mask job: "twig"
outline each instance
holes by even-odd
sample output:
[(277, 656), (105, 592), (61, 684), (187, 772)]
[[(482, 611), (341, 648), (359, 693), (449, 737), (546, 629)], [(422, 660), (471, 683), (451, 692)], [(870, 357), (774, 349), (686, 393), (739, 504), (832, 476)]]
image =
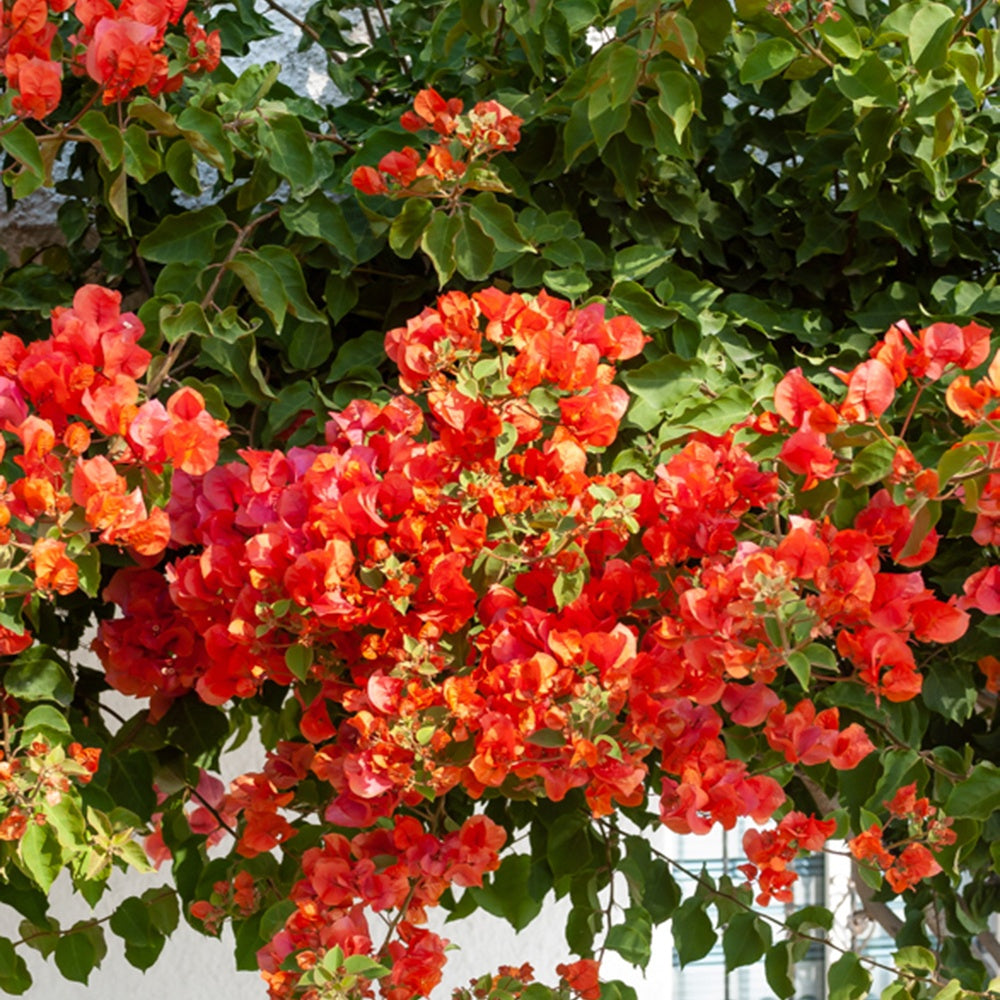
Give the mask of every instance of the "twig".
[(972, 8), (967, 15), (964, 16), (958, 27), (952, 37), (950, 44), (956, 42), (966, 31), (974, 18), (986, 5), (989, 0), (979, 0)]
[[(217, 270), (209, 287), (200, 304), (203, 310), (211, 304), (221, 282), (226, 267), (241, 249), (252, 231), (264, 222), (279, 214), (280, 209), (274, 209), (250, 221), (242, 230), (237, 226), (238, 234), (224, 260), (217, 265)], [(191, 334), (185, 334), (178, 338), (171, 346), (165, 357), (163, 364), (154, 376), (147, 382), (147, 394), (150, 399), (158, 392), (189, 338)]]
[(221, 828), (231, 835), (235, 839), (239, 840), (238, 833), (233, 827), (229, 825), (215, 807), (198, 791), (197, 787), (188, 784), (187, 786), (193, 797), (197, 798), (204, 808), (206, 808), (216, 820)]
[(385, 33), (395, 54), (401, 70), (405, 74), (409, 73), (409, 68), (406, 58), (399, 50), (391, 29), (391, 25), (383, 5), (382, 0), (375, 0), (377, 9), (379, 13)]

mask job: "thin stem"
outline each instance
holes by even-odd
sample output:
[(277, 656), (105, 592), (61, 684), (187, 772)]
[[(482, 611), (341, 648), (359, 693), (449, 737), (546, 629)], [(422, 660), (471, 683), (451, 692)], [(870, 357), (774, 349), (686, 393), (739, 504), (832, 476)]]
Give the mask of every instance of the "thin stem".
[[(792, 937), (824, 946), (844, 955), (851, 954), (870, 967), (890, 972), (895, 976), (914, 983), (923, 981), (920, 977), (896, 968), (865, 955), (859, 955), (851, 949), (842, 947), (826, 938), (789, 927), (784, 921), (753, 907), (734, 894), (721, 890), (682, 864), (651, 846), (651, 852), (683, 874), (711, 894), (735, 903), (748, 912), (771, 924), (784, 930)], [(945, 985), (945, 980), (931, 976), (931, 981), (940, 986)], [(973, 996), (988, 996), (988, 994), (974, 993)]]
[(504, 4), (500, 5), (500, 17), (496, 33), (492, 50), (492, 54), (493, 58), (498, 58), (502, 49), (505, 35), (506, 23), (506, 8)]
[[(212, 302), (220, 284), (227, 265), (232, 261), (243, 246), (252, 232), (264, 222), (279, 214), (280, 209), (274, 209), (254, 219), (241, 229), (237, 227), (238, 231), (237, 236), (225, 259), (217, 265), (217, 269), (209, 288), (200, 304), (202, 309), (207, 309)], [(189, 338), (191, 334), (185, 334), (178, 338), (170, 347), (163, 364), (152, 379), (147, 384), (147, 394), (150, 399), (159, 391)]]
[[(106, 923), (113, 918), (114, 912), (99, 918), (93, 918), (81, 926), (75, 926), (65, 930), (53, 931), (45, 929), (41, 929), (34, 933), (28, 934), (13, 943), (13, 947), (28, 944), (32, 941), (48, 934), (56, 934), (59, 938), (79, 933), (83, 933), (91, 927)], [(175, 894), (174, 890), (164, 886), (162, 892), (148, 900), (142, 900), (150, 907), (164, 899)]]
[[(348, 58), (324, 45), (318, 32), (291, 11), (275, 0), (263, 0), (268, 7), (288, 20), (307, 35), (324, 50), (329, 58), (339, 65), (344, 65)], [(368, 97), (372, 97), (376, 90), (374, 83), (366, 77), (359, 75), (354, 78), (360, 83)]]
[(915, 411), (918, 403), (925, 388), (925, 384), (920, 384), (910, 407), (904, 420), (904, 422), (899, 434), (900, 439), (904, 438)]
[(376, 954), (382, 955), (386, 950), (395, 930), (398, 925), (404, 917), (411, 903), (419, 883), (419, 879), (414, 879), (411, 884), (406, 898), (395, 914), (393, 918), (388, 924), (386, 936), (380, 948)]
[(953, 35), (950, 44), (956, 42), (968, 29), (972, 21), (979, 12), (985, 7), (989, 0), (979, 0), (971, 9), (967, 15), (965, 15)]
[(788, 20), (784, 14), (779, 13), (777, 16), (784, 26), (808, 52), (811, 55), (819, 59), (827, 66), (832, 68), (835, 64), (825, 53), (814, 45), (805, 37), (802, 29), (795, 28)]
[(198, 791), (197, 787), (189, 785), (187, 786), (193, 797), (198, 799), (202, 806), (207, 809), (216, 820), (221, 828), (231, 835), (235, 839), (239, 840), (237, 831), (229, 824), (212, 804)]
[(379, 13), (383, 28), (399, 64), (401, 71), (405, 74), (409, 73), (409, 67), (406, 59), (399, 50), (392, 32), (391, 25), (383, 5), (382, 0), (375, 0), (377, 9)]

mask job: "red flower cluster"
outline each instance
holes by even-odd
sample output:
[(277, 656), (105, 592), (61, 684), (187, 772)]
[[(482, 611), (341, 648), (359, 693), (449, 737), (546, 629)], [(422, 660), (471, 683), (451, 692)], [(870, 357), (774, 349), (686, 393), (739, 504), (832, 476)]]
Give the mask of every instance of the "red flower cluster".
[(352, 185), (364, 194), (396, 194), (430, 196), (450, 195), (456, 187), (461, 188), (469, 167), (475, 162), (488, 163), (496, 154), (511, 150), (519, 143), (522, 120), (496, 101), (479, 102), (467, 115), (462, 115), (463, 103), (458, 99), (446, 100), (434, 90), (428, 88), (417, 93), (413, 111), (406, 111), (399, 121), (410, 133), (428, 129), (438, 134), (439, 141), (432, 143), (424, 154), (409, 146), (382, 156), (377, 169), (362, 165), (352, 174)]
[(850, 841), (848, 845), (854, 857), (860, 861), (871, 860), (882, 872), (886, 880), (897, 894), (942, 870), (933, 854), (942, 847), (954, 843), (957, 835), (950, 828), (950, 819), (940, 818), (926, 797), (916, 798), (916, 782), (900, 789), (891, 801), (885, 803), (893, 819), (905, 822), (909, 836), (898, 838), (887, 847), (884, 843), (884, 832), (881, 824), (875, 823)]
[(75, 741), (66, 746), (54, 745), (40, 738), (36, 738), (15, 749), (8, 757), (0, 750), (0, 841), (19, 841), (32, 823), (43, 826), (50, 821), (48, 811), (59, 806), (74, 780), (81, 785), (88, 784), (99, 766), (101, 750), (84, 746)]
[(744, 834), (743, 848), (750, 863), (738, 868), (751, 881), (757, 880), (759, 889), (756, 902), (766, 906), (772, 899), (786, 903), (793, 902), (792, 886), (799, 876), (788, 866), (799, 853), (806, 851), (815, 852), (823, 849), (825, 842), (835, 831), (836, 823), (833, 819), (822, 821), (799, 812), (789, 812), (774, 829), (761, 831), (750, 829)]
[[(640, 803), (657, 787), (661, 820), (677, 832), (704, 832), (748, 817), (765, 824), (786, 801), (772, 766), (854, 768), (873, 748), (861, 726), (806, 698), (780, 697), (779, 682), (815, 689), (851, 682), (894, 702), (920, 691), (914, 645), (953, 642), (967, 629), (968, 613), (926, 588), (919, 568), (934, 552), (934, 535), (917, 527), (910, 507), (939, 493), (936, 481), (901, 447), (889, 477), (847, 527), (783, 509), (782, 479), (753, 457), (747, 442), (784, 433), (778, 466), (797, 472), (788, 442), (851, 422), (879, 427), (890, 411), (897, 367), (927, 380), (988, 350), (976, 329), (924, 331), (909, 353), (890, 354), (898, 329), (846, 379), (846, 400), (834, 408), (797, 372), (778, 385), (775, 414), (749, 421), (721, 437), (696, 433), (648, 475), (599, 471), (601, 450), (614, 442), (629, 399), (614, 382), (616, 364), (639, 355), (646, 341), (636, 322), (541, 294), (533, 298), (493, 288), (470, 295), (453, 291), (385, 338), (404, 393), (384, 404), (357, 400), (328, 421), (324, 443), (274, 452), (243, 450), (237, 461), (216, 465), (223, 428), (191, 389), (143, 404), (135, 381), (148, 362), (134, 317), (121, 316), (113, 293), (88, 288), (54, 317), (55, 337), (28, 347), (10, 335), (0, 338), (0, 415), (25, 475), (4, 492), (7, 532), (23, 554), (24, 593), (66, 594), (79, 583), (73, 548), (92, 534), (152, 558), (169, 542), (182, 549), (162, 565), (120, 569), (104, 594), (123, 614), (101, 625), (96, 645), (112, 686), (150, 701), (155, 717), (192, 690), (211, 705), (255, 694), (266, 681), (293, 690), (302, 740), (280, 743), (263, 769), (202, 793), (238, 833), (235, 853), (248, 859), (295, 836), (294, 809), (316, 810), (341, 831), (307, 852), (293, 915), (260, 959), (275, 998), (310, 989), (314, 970), (339, 975), (341, 956), (370, 956), (389, 969), (372, 975), (390, 1000), (429, 990), (439, 979), (444, 944), (420, 925), (447, 884), (472, 885), (496, 865), (499, 831), (479, 817), (449, 835), (432, 834), (404, 811), (452, 791), (561, 799), (578, 787), (595, 816)], [(790, 812), (773, 830), (748, 834), (746, 849), (762, 901), (790, 897), (795, 854), (822, 848), (832, 823)], [(209, 924), (259, 905), (244, 885), (226, 883), (197, 911)], [(173, 466), (170, 505), (147, 514), (129, 476)], [(426, 99), (420, 119), (442, 134), (460, 135), (458, 107)], [(986, 575), (967, 584), (966, 606), (1000, 610), (1000, 577)], [(586, 999), (598, 988), (596, 968), (586, 960), (560, 969), (567, 987)], [(375, 953), (365, 914), (393, 910), (395, 934)], [(732, 753), (724, 729), (756, 739), (762, 767)], [(910, 881), (920, 869), (913, 841), (884, 869)], [(925, 839), (946, 837), (914, 803), (906, 813)], [(830, 447), (829, 473), (812, 459), (802, 467), (806, 482), (837, 474), (841, 460)], [(219, 835), (212, 812), (189, 819), (206, 838)]]
[[(426, 907), (435, 905), (448, 886), (480, 886), (484, 874), (497, 868), (505, 833), (485, 816), (473, 816), (456, 831), (439, 837), (427, 832), (413, 817), (396, 817), (390, 826), (358, 834), (350, 839), (338, 834), (325, 835), (322, 846), (309, 849), (302, 858), (303, 879), (292, 889), (291, 898), (297, 908), (258, 959), (272, 999), (294, 996), (301, 971), (313, 968), (324, 955), (338, 947), (342, 956), (368, 955), (389, 960), (392, 969), (379, 983), (385, 1000), (408, 1000), (416, 996), (427, 996), (440, 981), (448, 941), (420, 926), (426, 921)], [(394, 911), (399, 940), (389, 942), (383, 955), (376, 952), (363, 911), (379, 912)]]
[[(141, 404), (138, 380), (145, 372), (151, 355), (137, 344), (144, 330), (133, 313), (121, 314), (119, 293), (88, 285), (76, 294), (72, 308), (56, 308), (52, 314), (52, 337), (27, 344), (11, 333), (0, 334), (0, 458), (10, 447), (22, 475), (9, 483), (0, 478), (0, 540), (21, 556), (13, 568), (33, 571), (19, 594), (33, 589), (44, 596), (69, 595), (79, 587), (78, 559), (96, 535), (100, 542), (121, 546), (144, 558), (162, 553), (170, 538), (169, 517), (161, 507), (149, 508), (133, 474), (139, 468), (161, 472), (165, 462), (188, 472), (203, 472), (218, 459), (218, 441), (229, 431), (205, 411), (201, 396), (186, 388), (173, 395), (165, 408), (156, 401)], [(15, 652), (31, 643), (28, 635), (4, 637), (3, 653)]]
[(79, 74), (85, 73), (101, 86), (103, 103), (107, 104), (124, 99), (141, 87), (154, 96), (180, 88), (185, 73), (213, 70), (219, 63), (220, 43), (219, 32), (206, 33), (191, 12), (182, 21), (188, 40), (188, 62), (183, 72), (170, 72), (164, 46), (167, 29), (180, 24), (187, 0), (124, 0), (117, 9), (109, 0), (16, 0), (11, 7), (4, 6), (0, 26), (0, 52), (4, 57), (2, 74), (16, 91), (12, 107), (18, 115), (42, 119), (57, 108), (61, 97), (62, 63), (52, 58), (52, 45), (60, 26), (50, 15), (62, 15), (71, 7), (81, 26), (69, 39), (75, 44), (72, 71)]

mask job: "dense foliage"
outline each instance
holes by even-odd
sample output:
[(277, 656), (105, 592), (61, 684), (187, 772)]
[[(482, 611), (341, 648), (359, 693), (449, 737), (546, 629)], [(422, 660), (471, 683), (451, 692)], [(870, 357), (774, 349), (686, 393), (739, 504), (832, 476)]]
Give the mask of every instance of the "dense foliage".
[[(681, 963), (703, 957), (720, 936), (729, 968), (764, 959), (773, 992), (793, 996), (793, 966), (817, 940), (827, 943), (831, 1000), (867, 997), (872, 963), (827, 941), (833, 914), (819, 906), (793, 912), (796, 858), (845, 840), (862, 908), (897, 940), (891, 1000), (997, 995), (1000, 784), (997, 731), (1000, 501), (996, 262), (1000, 181), (994, 99), (1000, 50), (995, 2), (528, 0), (397, 1), (363, 8), (322, 0), (300, 15), (266, 3), (325, 56), (344, 103), (327, 107), (287, 87), (274, 63), (232, 74), (226, 63), (276, 28), (246, 1), (190, 9), (180, 0), (15, 0), (0, 20), (0, 146), (10, 202), (58, 193), (52, 233), (0, 261), (0, 499), (2, 715), (0, 898), (23, 916), (21, 941), (0, 940), (0, 990), (23, 994), (31, 982), (19, 948), (37, 947), (69, 978), (86, 981), (114, 931), (133, 965), (149, 968), (181, 916), (209, 934), (233, 922), (239, 967), (260, 968), (271, 997), (425, 997), (440, 979), (446, 941), (425, 926), (429, 906), (464, 918), (479, 908), (526, 927), (553, 897), (570, 897), (566, 961), (551, 970), (491, 969), (464, 997), (628, 999), (631, 987), (599, 977), (606, 951), (646, 965), (654, 926), (671, 920)], [(650, 830), (697, 834), (749, 820), (739, 881), (694, 874), (695, 895), (681, 899), (678, 864), (650, 846)], [(172, 881), (101, 913), (110, 870), (156, 866)], [(223, 749), (253, 733), (264, 743), (262, 766), (225, 787), (215, 775)], [(46, 894), (64, 868), (96, 916), (64, 928)], [(108, 709), (109, 689), (138, 700), (131, 719)]]

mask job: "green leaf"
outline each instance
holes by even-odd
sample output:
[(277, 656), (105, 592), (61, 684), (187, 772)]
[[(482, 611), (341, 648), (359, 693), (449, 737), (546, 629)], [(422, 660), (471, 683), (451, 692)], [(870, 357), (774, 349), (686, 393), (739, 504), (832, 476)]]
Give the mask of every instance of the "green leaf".
[(585, 294), (591, 288), (591, 281), (582, 266), (576, 266), (566, 269), (545, 271), (542, 279), (545, 286), (564, 298), (575, 299)]
[(679, 961), (682, 967), (700, 959), (709, 953), (717, 940), (717, 936), (710, 920), (705, 911), (703, 902), (695, 897), (683, 902), (676, 912), (671, 922), (671, 926)]
[(123, 135), (124, 141), (124, 165), (126, 174), (145, 184), (163, 170), (163, 162), (159, 152), (153, 149), (149, 140), (149, 133), (134, 121), (126, 129)]
[(192, 694), (176, 700), (159, 724), (168, 742), (184, 751), (192, 762), (201, 766), (212, 766), (229, 734), (229, 719), (225, 712), (216, 707), (205, 704), (197, 696)]
[(829, 988), (828, 1000), (862, 1000), (867, 997), (871, 986), (871, 976), (855, 953), (846, 953), (829, 966), (827, 976)]
[(631, 316), (647, 330), (667, 327), (674, 323), (678, 315), (676, 310), (666, 307), (641, 285), (634, 281), (620, 280), (615, 282), (611, 292), (611, 301), (618, 311)]
[(758, 44), (754, 45), (739, 71), (739, 79), (741, 84), (749, 84), (761, 82), (779, 74), (798, 56), (798, 49), (788, 40), (781, 38), (770, 38)]
[(318, 181), (312, 146), (298, 117), (290, 114), (280, 114), (261, 121), (258, 126), (258, 135), (261, 145), (268, 155), (269, 166), (278, 174), (288, 180), (295, 195), (300, 197), (308, 194), (316, 188)]
[(816, 24), (816, 29), (831, 48), (837, 53), (850, 59), (857, 59), (862, 55), (863, 47), (858, 31), (849, 15), (842, 9), (838, 9), (838, 18), (829, 17)]
[(74, 691), (73, 681), (62, 666), (54, 660), (41, 655), (39, 647), (35, 647), (20, 655), (4, 676), (4, 686), (9, 694), (16, 698), (27, 701), (38, 701), (51, 700), (67, 707), (72, 700)]
[(770, 928), (754, 913), (745, 912), (734, 915), (726, 926), (723, 936), (723, 947), (727, 972), (742, 966), (754, 964), (763, 956), (771, 941)]
[(781, 1000), (787, 1000), (795, 994), (795, 985), (789, 974), (790, 970), (790, 958), (788, 944), (780, 941), (768, 950), (765, 957), (765, 975), (768, 984)]
[(462, 276), (472, 280), (483, 280), (490, 274), (493, 266), (494, 256), (493, 242), (478, 223), (464, 210), (458, 215), (459, 223), (455, 245), (455, 258), (457, 270)]
[(327, 382), (337, 382), (355, 375), (360, 372), (378, 367), (385, 362), (384, 333), (378, 330), (370, 330), (360, 336), (347, 341), (341, 346), (327, 375)]
[(54, 950), (54, 960), (62, 976), (69, 980), (86, 984), (99, 959), (95, 945), (89, 934), (78, 931), (70, 930), (61, 937)]
[(729, 36), (733, 20), (731, 6), (724, 0), (692, 0), (687, 9), (687, 14), (697, 31), (699, 43), (706, 53), (713, 54), (721, 50)]
[(288, 361), (293, 368), (303, 371), (313, 370), (326, 361), (333, 351), (333, 341), (329, 326), (325, 323), (295, 323), (288, 345)]
[(201, 305), (191, 301), (180, 304), (166, 304), (159, 309), (159, 328), (167, 343), (172, 343), (191, 334), (203, 337), (211, 336), (211, 326)]
[(6, 994), (15, 995), (22, 995), (32, 986), (32, 980), (25, 961), (21, 956), (16, 953), (10, 940), (4, 937), (0, 937), (0, 991)]
[(833, 69), (834, 82), (838, 90), (853, 103), (856, 109), (870, 107), (895, 107), (899, 101), (898, 89), (889, 68), (878, 53), (868, 52), (848, 68), (838, 64)]
[(218, 206), (209, 206), (180, 214), (165, 216), (154, 230), (139, 241), (139, 253), (143, 258), (160, 263), (184, 263), (205, 267), (213, 260), (215, 252), (215, 236), (221, 228), (227, 225), (227, 216)]
[(148, 909), (152, 925), (163, 935), (171, 935), (178, 926), (180, 913), (176, 891), (167, 886), (149, 888), (141, 894), (140, 898)]
[(680, 69), (667, 69), (657, 74), (656, 83), (659, 92), (657, 104), (673, 123), (675, 138), (680, 144), (689, 124), (700, 104), (700, 91), (697, 83), (691, 75)]
[(109, 924), (112, 931), (126, 942), (140, 946), (146, 946), (154, 943), (156, 938), (162, 937), (152, 925), (148, 908), (144, 901), (134, 896), (126, 898), (112, 913)]
[(421, 248), (431, 260), (437, 274), (439, 286), (443, 287), (454, 273), (456, 265), (455, 254), (455, 245), (460, 225), (459, 216), (450, 216), (443, 212), (438, 212), (433, 215), (430, 223), (421, 236), (420, 243)]
[[(572, 875), (591, 864), (592, 854), (588, 819), (582, 812), (574, 811), (559, 816), (548, 828), (546, 846), (546, 858), (555, 879), (565, 875)], [(558, 745), (562, 745), (566, 742), (562, 734), (551, 730), (545, 730), (541, 732), (550, 732), (559, 739)]]
[(377, 979), (389, 974), (390, 969), (366, 955), (356, 954), (344, 958), (343, 969), (349, 974), (363, 976), (370, 979)]
[(1000, 807), (1000, 768), (988, 761), (983, 761), (975, 766), (970, 777), (956, 784), (949, 795), (944, 808), (945, 815), (983, 820), (988, 819), (994, 811)]
[(182, 192), (195, 197), (200, 196), (202, 192), (192, 145), (183, 137), (169, 145), (164, 156), (164, 167), (170, 179), (177, 187)]
[(862, 449), (853, 460), (849, 473), (845, 478), (854, 488), (860, 488), (883, 480), (891, 471), (897, 447), (892, 441), (881, 439)]
[(572, 572), (562, 572), (558, 574), (553, 584), (553, 592), (557, 605), (561, 609), (576, 600), (580, 595), (586, 582), (586, 575), (583, 568)]
[(945, 4), (920, 0), (910, 22), (907, 40), (911, 61), (920, 74), (925, 74), (943, 64), (946, 60), (957, 13)]
[(303, 200), (287, 202), (280, 210), (281, 219), (290, 231), (312, 238), (321, 240), (334, 248), (338, 255), (348, 262), (355, 263), (357, 259), (357, 242), (345, 216), (342, 206), (321, 191), (316, 191)]
[(959, 724), (964, 723), (973, 716), (979, 692), (968, 671), (957, 671), (951, 664), (941, 665), (932, 663), (924, 678), (921, 695), (928, 708)]
[(226, 181), (232, 181), (235, 158), (231, 142), (222, 121), (217, 115), (195, 105), (189, 105), (175, 120), (193, 151), (205, 161), (220, 171)]
[(507, 920), (515, 930), (521, 931), (541, 912), (542, 900), (549, 886), (536, 878), (532, 858), (527, 855), (510, 855), (503, 860), (500, 867), (492, 877), (489, 884), (481, 888), (473, 887), (469, 889), (478, 904), (488, 912)]
[(263, 913), (260, 926), (261, 937), (266, 941), (270, 941), (283, 929), (288, 917), (297, 911), (297, 907), (294, 901), (290, 899), (282, 899), (272, 905)]
[(535, 252), (534, 248), (518, 228), (513, 211), (509, 205), (499, 202), (494, 192), (480, 192), (472, 201), (469, 207), (471, 218), (475, 220), (493, 242), (496, 251), (502, 253), (522, 251)]
[(56, 737), (54, 741), (60, 743), (64, 742), (63, 737), (71, 736), (71, 729), (65, 716), (57, 709), (49, 705), (40, 705), (32, 708), (24, 717), (21, 723), (22, 729), (22, 740), (29, 742), (34, 734), (50, 734)]
[(404, 203), (401, 211), (392, 222), (389, 232), (389, 245), (400, 258), (407, 259), (411, 258), (420, 245), (421, 239), (430, 222), (433, 212), (433, 204), (429, 200), (421, 198), (409, 198)]
[(48, 893), (62, 866), (62, 853), (57, 839), (48, 826), (29, 823), (25, 833), (18, 843), (18, 853), (25, 870), (43, 891)]
[(123, 168), (105, 179), (106, 202), (111, 211), (123, 224), (127, 233), (131, 234), (131, 229), (128, 206), (128, 190), (127, 177)]
[(932, 951), (925, 947), (913, 945), (901, 948), (893, 954), (893, 961), (897, 968), (908, 969), (929, 972), (936, 970), (938, 963), (936, 957)]
[(269, 316), (277, 333), (280, 334), (288, 311), (289, 303), (282, 277), (269, 261), (255, 251), (240, 251), (233, 259), (226, 263), (225, 267), (237, 274), (246, 289), (254, 300)]
[[(22, 921), (19, 926), (19, 930), (22, 941), (29, 947), (39, 952), (44, 958), (48, 958), (53, 951), (60, 937), (59, 921), (50, 918), (42, 925), (38, 925), (27, 919)], [(4, 989), (2, 983), (2, 974), (0, 974), (0, 990)], [(0, 950), (3, 946), (2, 938), (0, 939)]]
[(305, 680), (314, 661), (314, 652), (312, 648), (296, 643), (287, 648), (285, 654), (285, 663), (291, 673), (299, 680)]
[(672, 354), (669, 354), (623, 374), (623, 380), (630, 391), (657, 412), (668, 413), (681, 404), (694, 400), (700, 402), (700, 391), (709, 375), (706, 365), (699, 359), (688, 360)]
[(117, 125), (113, 125), (104, 114), (96, 110), (90, 110), (80, 117), (76, 127), (89, 138), (109, 170), (116, 171), (123, 162), (125, 146), (123, 136)]
[(631, 907), (625, 912), (626, 922), (610, 927), (605, 940), (605, 946), (621, 955), (627, 962), (644, 969), (648, 964), (651, 956), (652, 926), (648, 914), (639, 908)]
[(805, 691), (809, 691), (811, 680), (811, 664), (808, 658), (801, 652), (796, 651), (788, 654), (786, 662), (789, 667), (801, 686)]
[(19, 122), (13, 128), (0, 134), (0, 146), (33, 175), (38, 178), (44, 180), (45, 176), (45, 170), (38, 141), (35, 135), (23, 122)]
[(256, 251), (262, 259), (266, 261), (278, 275), (282, 283), (289, 313), (300, 320), (316, 323), (326, 324), (326, 317), (316, 309), (309, 295), (300, 263), (290, 250), (280, 246), (266, 245), (261, 247)]

